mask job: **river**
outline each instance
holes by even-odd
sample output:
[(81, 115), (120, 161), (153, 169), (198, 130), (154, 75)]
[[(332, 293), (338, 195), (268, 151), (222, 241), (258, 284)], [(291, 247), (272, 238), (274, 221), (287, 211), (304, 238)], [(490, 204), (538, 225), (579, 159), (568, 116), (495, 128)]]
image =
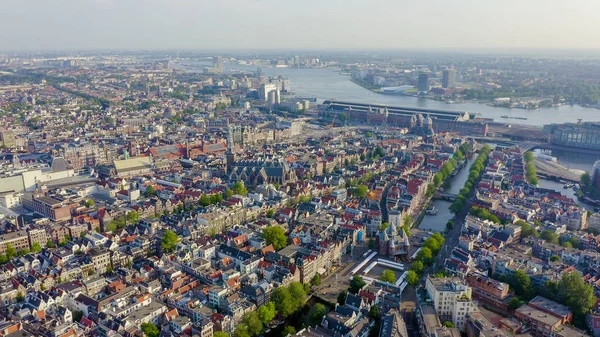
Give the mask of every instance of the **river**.
[[(448, 104), (444, 102), (410, 96), (396, 95), (386, 95), (374, 93), (352, 82), (349, 76), (341, 75), (339, 70), (330, 68), (297, 69), (289, 68), (261, 67), (262, 74), (269, 76), (281, 76), (289, 79), (292, 91), (299, 97), (315, 97), (320, 101), (327, 99), (334, 99), (360, 102), (439, 109), (461, 110), (484, 117), (493, 118), (497, 121), (541, 126), (545, 124), (556, 123), (574, 122), (580, 119), (587, 121), (600, 120), (600, 110), (593, 108), (587, 108), (576, 105), (565, 105), (558, 107), (542, 108), (538, 110), (529, 110), (492, 107), (482, 103), (470, 102), (454, 104)], [(229, 71), (234, 70), (240, 70), (248, 72), (256, 72), (257, 66), (240, 65), (233, 63), (225, 63), (225, 69)], [(193, 63), (189, 61), (183, 61), (177, 67), (184, 65), (186, 69), (191, 70), (210, 66), (211, 62), (201, 62)], [(524, 117), (528, 120), (512, 120), (499, 118), (503, 115), (514, 117)]]

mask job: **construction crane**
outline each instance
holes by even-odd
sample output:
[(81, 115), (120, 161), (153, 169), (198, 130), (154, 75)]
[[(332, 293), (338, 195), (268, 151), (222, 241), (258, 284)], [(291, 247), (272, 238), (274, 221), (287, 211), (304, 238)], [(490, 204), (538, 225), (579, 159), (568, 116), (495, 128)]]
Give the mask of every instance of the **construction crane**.
[(334, 126), (334, 124), (336, 120), (337, 114), (335, 114), (332, 122), (328, 127), (330, 129), (332, 129)]

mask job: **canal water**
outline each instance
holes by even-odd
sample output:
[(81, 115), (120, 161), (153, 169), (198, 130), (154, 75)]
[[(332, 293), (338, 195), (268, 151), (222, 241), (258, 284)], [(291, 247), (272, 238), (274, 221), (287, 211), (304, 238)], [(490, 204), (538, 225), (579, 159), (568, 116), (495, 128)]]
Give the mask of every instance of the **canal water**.
[[(557, 162), (567, 167), (574, 168), (587, 171), (591, 171), (594, 162), (600, 158), (594, 155), (580, 153), (573, 151), (543, 150), (545, 154), (557, 157)], [(425, 215), (419, 227), (421, 229), (437, 232), (444, 232), (447, 221), (454, 217), (454, 214), (449, 211), (450, 202), (441, 200), (436, 200), (432, 203), (439, 212), (435, 215)], [(571, 188), (564, 189), (562, 184), (555, 181), (540, 179), (538, 183), (540, 187), (552, 189), (574, 200), (580, 205), (586, 209), (592, 211), (594, 207), (578, 201), (575, 191)], [(472, 160), (470, 160), (467, 164), (450, 182), (449, 187), (447, 184), (446, 189), (449, 193), (458, 194), (463, 187), (468, 178), (469, 170)]]
[[(419, 229), (421, 229), (436, 232), (442, 232), (445, 230), (447, 222), (455, 216), (449, 209), (451, 202), (442, 200), (435, 200), (431, 203), (439, 212), (435, 215), (425, 215), (420, 224), (419, 225)], [(456, 176), (449, 181), (445, 186), (445, 191), (454, 194), (459, 194), (459, 191), (463, 188), (465, 183), (468, 179), (470, 167), (473, 161), (472, 159), (468, 159), (464, 167), (458, 172)]]

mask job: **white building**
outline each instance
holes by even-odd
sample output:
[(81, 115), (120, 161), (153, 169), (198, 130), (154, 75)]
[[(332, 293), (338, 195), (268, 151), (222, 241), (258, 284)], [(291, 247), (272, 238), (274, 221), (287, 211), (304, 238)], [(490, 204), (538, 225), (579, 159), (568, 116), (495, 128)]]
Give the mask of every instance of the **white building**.
[(4, 193), (0, 194), (0, 206), (8, 208), (16, 207), (21, 205), (21, 198), (23, 194), (22, 193), (10, 192), (6, 192), (8, 193)]
[(428, 277), (426, 284), (426, 289), (429, 296), (432, 300), (436, 311), (439, 317), (441, 322), (450, 321), (463, 333), (467, 315), (476, 309), (471, 300), (472, 298), (472, 288), (463, 280), (459, 278), (434, 278)]
[(259, 91), (259, 98), (263, 100), (267, 100), (269, 92), (277, 90), (277, 86), (274, 84), (271, 83), (261, 84)]

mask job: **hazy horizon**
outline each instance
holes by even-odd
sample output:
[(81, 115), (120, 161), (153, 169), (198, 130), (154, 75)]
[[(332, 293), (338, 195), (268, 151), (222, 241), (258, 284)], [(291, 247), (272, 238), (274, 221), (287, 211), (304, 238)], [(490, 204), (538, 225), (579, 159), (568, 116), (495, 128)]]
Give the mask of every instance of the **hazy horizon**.
[(566, 50), (593, 51), (600, 50), (600, 26), (595, 24), (596, 13), (600, 12), (600, 1), (576, 0), (566, 3), (561, 0), (496, 1), (446, 0), (431, 0), (427, 2), (376, 0), (367, 1), (349, 0), (305, 0), (301, 1), (247, 0), (214, 1), (206, 0), (66, 0), (58, 1), (36, 0), (14, 0), (5, 6), (5, 15), (0, 24), (0, 49), (7, 51), (93, 50), (237, 50), (407, 50), (488, 51), (509, 50)]

